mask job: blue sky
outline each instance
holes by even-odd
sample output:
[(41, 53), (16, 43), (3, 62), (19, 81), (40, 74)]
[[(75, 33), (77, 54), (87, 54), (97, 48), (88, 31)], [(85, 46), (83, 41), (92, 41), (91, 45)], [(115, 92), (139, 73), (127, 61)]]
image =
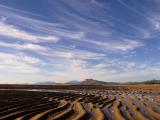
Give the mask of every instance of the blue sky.
[(111, 82), (124, 82), (141, 81), (151, 79), (160, 79), (160, 18), (160, 0), (0, 0), (0, 74), (0, 83), (30, 83), (50, 81), (60, 82), (64, 82), (72, 80), (83, 80), (87, 78), (91, 78)]

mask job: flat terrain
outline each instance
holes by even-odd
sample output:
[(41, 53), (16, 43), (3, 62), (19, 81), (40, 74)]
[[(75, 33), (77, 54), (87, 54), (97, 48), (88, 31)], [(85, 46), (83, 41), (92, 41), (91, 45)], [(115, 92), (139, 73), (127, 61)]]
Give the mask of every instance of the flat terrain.
[(153, 85), (147, 85), (139, 84), (137, 85), (93, 85), (88, 85), (84, 86), (78, 85), (56, 85), (52, 86), (36, 85), (0, 85), (0, 120), (160, 120), (160, 85), (157, 84)]

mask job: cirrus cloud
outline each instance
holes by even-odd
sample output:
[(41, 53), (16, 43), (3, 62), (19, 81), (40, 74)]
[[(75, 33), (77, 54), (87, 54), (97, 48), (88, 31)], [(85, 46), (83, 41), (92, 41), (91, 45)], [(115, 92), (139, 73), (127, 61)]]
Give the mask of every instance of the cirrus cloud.
[(58, 37), (54, 36), (47, 36), (37, 35), (24, 31), (26, 30), (21, 30), (21, 29), (12, 25), (10, 25), (4, 22), (0, 21), (0, 35), (4, 36), (18, 39), (23, 40), (29, 41), (32, 42), (47, 42), (45, 41), (49, 42), (48, 41), (56, 42), (60, 39)]

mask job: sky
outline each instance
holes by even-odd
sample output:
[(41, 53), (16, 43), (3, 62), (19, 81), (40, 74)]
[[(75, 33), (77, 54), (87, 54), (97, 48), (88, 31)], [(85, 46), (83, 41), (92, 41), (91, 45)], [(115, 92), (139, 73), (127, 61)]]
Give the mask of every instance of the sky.
[(126, 82), (141, 81), (153, 79), (160, 79), (160, 0), (0, 0), (0, 83), (33, 83), (50, 81), (57, 82), (66, 82), (72, 80), (83, 80), (87, 78), (91, 78), (108, 82)]

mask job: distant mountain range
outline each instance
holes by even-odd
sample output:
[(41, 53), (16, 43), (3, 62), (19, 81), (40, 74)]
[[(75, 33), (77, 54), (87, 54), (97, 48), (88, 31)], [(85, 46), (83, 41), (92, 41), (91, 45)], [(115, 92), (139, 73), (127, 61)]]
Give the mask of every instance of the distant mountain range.
[(68, 84), (77, 84), (81, 81), (73, 80), (68, 82), (66, 83)]
[(102, 85), (107, 83), (103, 81), (100, 81), (92, 79), (85, 79), (85, 80), (78, 83), (76, 84), (81, 85)]
[(160, 80), (150, 80), (139, 82), (128, 82), (124, 83), (116, 82), (108, 82), (100, 81), (92, 79), (86, 79), (83, 81), (71, 81), (65, 84), (67, 84), (82, 85), (98, 85), (113, 84), (160, 84)]
[[(84, 79), (86, 80), (82, 81), (73, 80), (63, 84), (66, 84), (71, 85), (69, 84), (74, 85), (98, 85), (113, 84), (160, 84), (160, 80), (150, 80), (139, 82), (128, 82), (124, 83), (112, 82), (108, 82), (100, 81), (92, 79)], [(52, 81), (48, 81), (46, 82), (39, 82), (35, 84), (40, 85), (58, 85), (63, 83), (50, 82)]]
[(48, 81), (44, 82), (39, 82), (34, 84), (41, 85), (53, 85), (57, 83), (52, 81), (51, 81)]
[(92, 79), (86, 79), (82, 81), (81, 81), (67, 82), (67, 84), (79, 85), (99, 85), (112, 84), (120, 84), (122, 83), (110, 82), (106, 82)]
[(128, 84), (160, 84), (160, 80), (146, 80), (148, 81), (136, 82), (131, 82)]

